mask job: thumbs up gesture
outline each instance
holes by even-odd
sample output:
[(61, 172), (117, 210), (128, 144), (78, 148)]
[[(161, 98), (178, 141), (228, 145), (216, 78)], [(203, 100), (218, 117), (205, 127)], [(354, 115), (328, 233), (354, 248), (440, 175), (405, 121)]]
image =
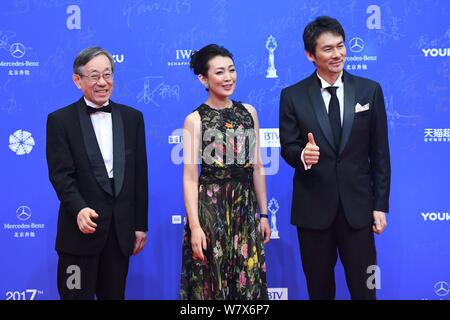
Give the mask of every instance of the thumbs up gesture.
[(312, 132), (308, 133), (308, 141), (305, 147), (304, 154), (304, 160), (307, 166), (313, 165), (318, 163), (320, 154), (319, 149), (314, 139), (314, 137), (312, 133), (310, 133)]

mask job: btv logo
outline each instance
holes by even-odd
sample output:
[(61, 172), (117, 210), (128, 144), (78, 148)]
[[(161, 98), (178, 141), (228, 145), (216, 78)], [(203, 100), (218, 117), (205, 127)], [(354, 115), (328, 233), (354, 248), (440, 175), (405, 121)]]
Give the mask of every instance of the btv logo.
[(182, 50), (176, 50), (176, 58), (177, 60), (184, 59), (190, 59), (192, 51), (194, 50), (190, 49), (192, 50), (180, 49)]
[(268, 294), (269, 300), (288, 300), (288, 288), (268, 288)]
[(269, 148), (272, 147), (280, 147), (279, 129), (277, 128), (261, 128), (259, 132), (260, 132), (260, 146)]
[(450, 220), (450, 216), (449, 212), (425, 212), (427, 213), (422, 212), (421, 214), (423, 217), (424, 221), (437, 221), (435, 220), (444, 221), (448, 221)]

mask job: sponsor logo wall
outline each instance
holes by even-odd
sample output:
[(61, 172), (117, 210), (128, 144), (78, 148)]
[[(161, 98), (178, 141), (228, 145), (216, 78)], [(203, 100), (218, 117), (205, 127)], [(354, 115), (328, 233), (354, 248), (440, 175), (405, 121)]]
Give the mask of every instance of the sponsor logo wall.
[[(267, 178), (268, 209), (272, 238), (266, 249), (267, 278), (270, 299), (307, 299), (306, 283), (301, 266), (296, 227), (290, 225), (292, 180), (293, 170), (281, 159), (278, 114), (280, 90), (310, 75), (315, 68), (305, 57), (301, 40), (304, 26), (315, 16), (325, 14), (337, 17), (345, 27), (347, 55), (345, 70), (359, 76), (373, 79), (381, 83), (386, 100), (393, 175), (388, 227), (382, 236), (376, 236), (382, 288), (378, 291), (378, 299), (450, 299), (449, 197), (448, 193), (450, 146), (450, 28), (448, 22), (450, 2), (445, 0), (408, 2), (390, 1), (342, 1), (338, 7), (334, 1), (262, 1), (257, 4), (235, 1), (101, 1), (88, 2), (22, 1), (1, 1), (0, 8), (0, 174), (1, 207), (0, 222), (1, 264), (0, 300), (57, 299), (56, 277), (57, 257), (54, 247), (58, 206), (58, 200), (48, 180), (45, 152), (45, 128), (47, 114), (80, 98), (79, 93), (71, 80), (73, 58), (84, 47), (98, 45), (107, 48), (113, 55), (116, 64), (113, 100), (130, 105), (142, 111), (145, 117), (149, 167), (149, 233), (147, 246), (141, 255), (131, 260), (126, 297), (130, 299), (177, 299), (181, 273), (181, 247), (186, 214), (182, 191), (183, 160), (182, 129), (185, 117), (206, 100), (207, 93), (189, 68), (189, 58), (192, 51), (210, 43), (224, 45), (233, 53), (238, 76), (237, 88), (233, 98), (253, 105), (258, 113), (260, 126), (259, 141)], [(337, 266), (337, 299), (349, 299), (343, 269)]]

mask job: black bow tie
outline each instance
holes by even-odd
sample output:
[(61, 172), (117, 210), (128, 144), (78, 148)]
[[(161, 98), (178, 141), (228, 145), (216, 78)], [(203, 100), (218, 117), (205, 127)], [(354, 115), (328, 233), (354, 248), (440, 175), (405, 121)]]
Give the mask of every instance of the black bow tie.
[(111, 105), (103, 106), (99, 108), (96, 108), (86, 105), (86, 110), (88, 114), (91, 114), (97, 112), (104, 112), (111, 113), (112, 110)]

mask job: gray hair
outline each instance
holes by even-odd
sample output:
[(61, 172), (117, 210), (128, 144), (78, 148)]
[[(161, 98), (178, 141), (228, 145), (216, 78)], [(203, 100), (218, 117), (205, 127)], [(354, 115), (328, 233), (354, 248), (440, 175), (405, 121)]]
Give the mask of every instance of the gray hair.
[(112, 70), (110, 71), (114, 72), (114, 61), (112, 55), (106, 50), (100, 47), (90, 47), (84, 49), (80, 52), (79, 52), (74, 61), (73, 66), (73, 70), (74, 74), (81, 74), (81, 68), (87, 64), (90, 61), (97, 56), (101, 55), (105, 55), (108, 59), (110, 61)]

